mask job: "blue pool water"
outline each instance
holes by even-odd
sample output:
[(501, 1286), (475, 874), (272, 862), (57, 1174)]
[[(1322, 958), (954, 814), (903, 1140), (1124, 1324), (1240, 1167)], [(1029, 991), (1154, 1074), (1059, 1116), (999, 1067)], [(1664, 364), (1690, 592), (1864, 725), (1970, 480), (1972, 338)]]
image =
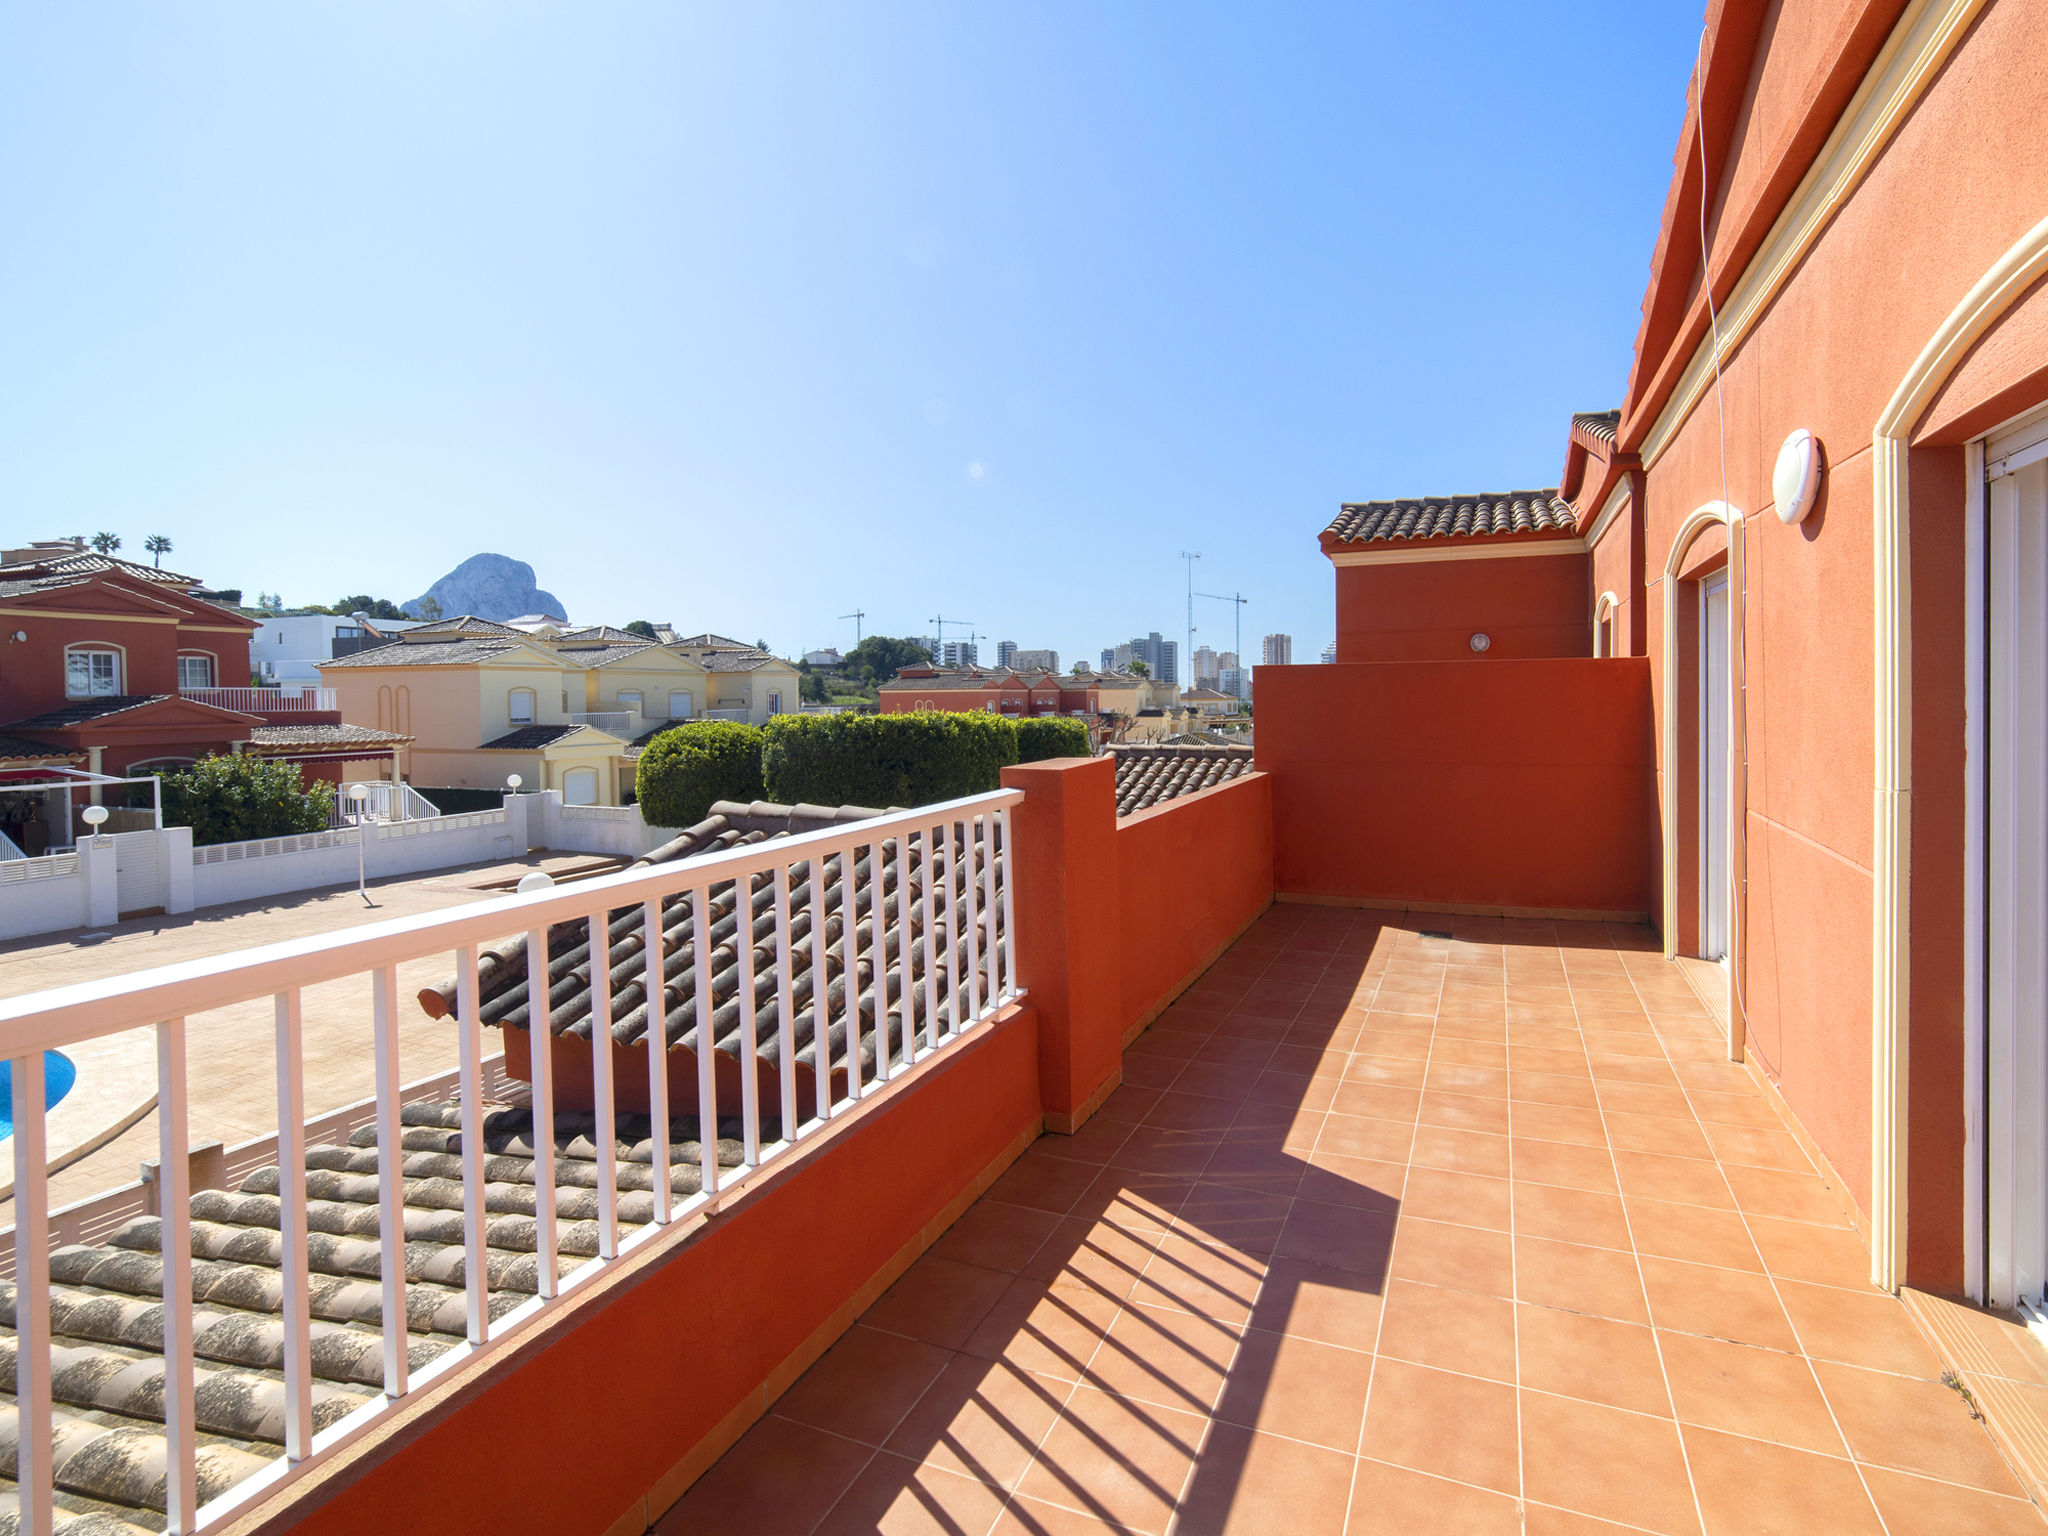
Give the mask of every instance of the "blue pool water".
[[(76, 1079), (76, 1067), (70, 1059), (59, 1051), (45, 1051), (45, 1107), (55, 1106), (72, 1088)], [(13, 1115), (12, 1061), (0, 1059), (0, 1139), (11, 1137), (14, 1128)]]

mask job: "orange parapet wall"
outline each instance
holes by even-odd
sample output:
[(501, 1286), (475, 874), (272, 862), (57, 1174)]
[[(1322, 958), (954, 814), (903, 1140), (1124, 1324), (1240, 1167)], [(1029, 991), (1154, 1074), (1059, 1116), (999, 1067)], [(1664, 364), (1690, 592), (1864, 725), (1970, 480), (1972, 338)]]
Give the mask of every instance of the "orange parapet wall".
[[(1378, 662), (1470, 659), (1472, 635), (1487, 634), (1491, 659), (1588, 657), (1592, 653), (1590, 556), (1575, 550), (1520, 558), (1472, 558), (1338, 567), (1335, 572), (1337, 661)], [(1257, 685), (1263, 690), (1269, 669), (1261, 667)], [(1262, 730), (1266, 700), (1261, 694), (1258, 703)]]
[(1654, 914), (1658, 907), (1659, 826), (1649, 667), (1643, 660), (1487, 660), (1260, 667), (1257, 682), (1257, 765), (1272, 778), (1275, 884), (1281, 897), (1554, 913)]

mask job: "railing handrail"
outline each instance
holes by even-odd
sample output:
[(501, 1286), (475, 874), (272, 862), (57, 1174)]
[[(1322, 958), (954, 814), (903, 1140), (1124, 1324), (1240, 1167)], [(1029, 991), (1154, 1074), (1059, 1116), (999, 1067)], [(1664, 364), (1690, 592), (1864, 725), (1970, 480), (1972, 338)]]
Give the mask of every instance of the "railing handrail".
[(630, 869), (546, 891), (502, 896), (438, 912), (417, 914), (252, 948), (235, 954), (205, 957), (0, 1000), (0, 1056), (12, 1058), (282, 992), (303, 989), (522, 932), (588, 917), (603, 897), (616, 909), (695, 887), (732, 881), (846, 846), (1016, 806), (1025, 798), (1020, 790), (998, 790), (684, 859)]
[(287, 685), (276, 687), (203, 687), (178, 690), (183, 697), (219, 707), (243, 710), (256, 709), (314, 711), (330, 711), (338, 708), (336, 689), (331, 686), (309, 684)]

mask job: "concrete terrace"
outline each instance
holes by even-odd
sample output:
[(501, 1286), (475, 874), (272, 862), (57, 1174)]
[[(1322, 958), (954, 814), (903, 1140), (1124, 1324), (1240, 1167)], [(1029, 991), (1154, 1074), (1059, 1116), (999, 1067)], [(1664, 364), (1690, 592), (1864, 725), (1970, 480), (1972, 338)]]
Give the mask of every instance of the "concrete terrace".
[(1044, 1136), (654, 1528), (662, 1533), (945, 1532), (1409, 1533), (2040, 1532), (2044, 1522), (1901, 1302), (1868, 1287), (1869, 1255), (1834, 1194), (1746, 1070), (1728, 1063), (1719, 1026), (1646, 930), (1460, 917), (1448, 940), (1381, 913), (1275, 906), (1124, 1055), (1124, 1084), (1075, 1137)]

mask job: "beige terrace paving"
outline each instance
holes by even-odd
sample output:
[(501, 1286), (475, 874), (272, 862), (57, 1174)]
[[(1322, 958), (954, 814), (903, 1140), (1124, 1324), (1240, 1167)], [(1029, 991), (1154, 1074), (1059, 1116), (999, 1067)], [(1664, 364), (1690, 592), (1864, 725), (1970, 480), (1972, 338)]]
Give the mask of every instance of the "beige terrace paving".
[[(105, 940), (82, 944), (75, 935), (0, 943), (0, 996), (11, 996), (445, 908), (502, 894), (479, 886), (539, 868), (555, 871), (593, 863), (590, 855), (537, 854), (528, 859), (369, 882), (374, 907), (366, 907), (353, 886), (218, 906), (189, 914), (131, 918), (107, 930)], [(190, 1139), (230, 1144), (277, 1129), (273, 1010), (266, 1000), (194, 1016), (189, 1022)], [(310, 987), (303, 994), (306, 1108), (312, 1116), (370, 1095), (373, 1043), (366, 979)], [(54, 1210), (135, 1179), (140, 1164), (157, 1156), (157, 1121), (153, 1112), (97, 1150), (51, 1177), (49, 1203)], [(403, 1076), (409, 1081), (456, 1066), (457, 1034), (407, 1006), (398, 1013)], [(448, 962), (444, 956), (399, 967), (400, 996), (438, 980)], [(73, 1096), (94, 1092), (89, 1073), (73, 1088)]]
[(663, 1533), (1216, 1531), (1314, 1533), (1893, 1532), (1893, 1536), (2042, 1531), (2043, 1520), (1900, 1302), (1867, 1286), (1868, 1254), (1834, 1197), (1647, 930), (1461, 917), (1448, 941), (1372, 913), (1284, 905), (1270, 910), (1126, 1055), (1124, 1084), (1076, 1137), (1043, 1137), (654, 1528)]

